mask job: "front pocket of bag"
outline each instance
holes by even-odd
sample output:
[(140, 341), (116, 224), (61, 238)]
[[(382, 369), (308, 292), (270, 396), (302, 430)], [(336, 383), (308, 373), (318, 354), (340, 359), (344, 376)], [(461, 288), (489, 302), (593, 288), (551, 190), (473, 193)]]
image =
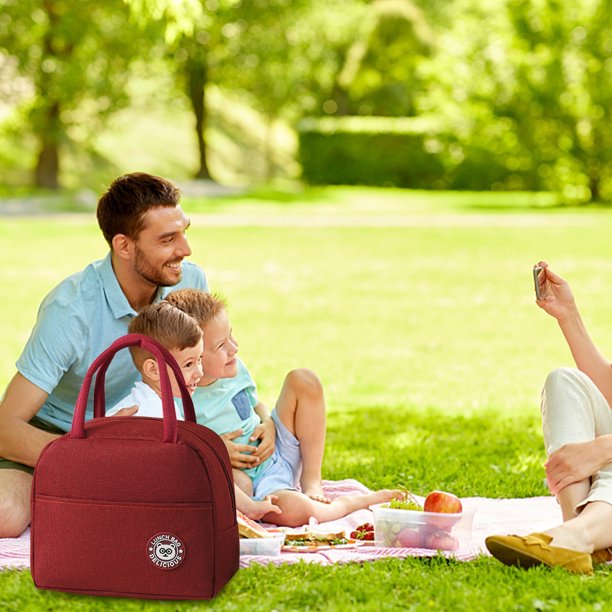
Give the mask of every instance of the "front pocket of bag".
[(38, 495), (35, 500), (32, 519), (32, 575), (38, 587), (103, 594), (167, 598), (211, 597), (213, 593), (214, 573), (214, 534), (211, 503), (193, 504), (145, 504), (62, 499)]

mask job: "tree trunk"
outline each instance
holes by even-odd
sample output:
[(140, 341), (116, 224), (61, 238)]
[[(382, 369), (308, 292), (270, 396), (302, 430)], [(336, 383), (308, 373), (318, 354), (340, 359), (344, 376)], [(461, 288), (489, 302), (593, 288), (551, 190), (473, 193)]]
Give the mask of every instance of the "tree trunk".
[(591, 202), (598, 202), (600, 198), (600, 182), (599, 177), (591, 176), (590, 179), (590, 185), (589, 185), (591, 193)]
[(187, 70), (188, 93), (190, 101), (195, 117), (195, 126), (198, 145), (199, 157), (199, 167), (194, 178), (203, 179), (211, 179), (207, 161), (207, 148), (205, 136), (205, 132), (207, 124), (207, 116), (205, 94), (205, 88), (207, 81), (207, 65), (202, 61), (192, 60), (187, 62), (186, 70)]
[(334, 114), (340, 116), (346, 116), (351, 114), (351, 111), (349, 97), (347, 90), (343, 87), (336, 81), (334, 85), (331, 98), (336, 102), (337, 106), (336, 110)]
[(56, 189), (60, 188), (59, 177), (59, 155), (58, 130), (60, 127), (60, 110), (59, 103), (55, 102), (50, 105), (45, 114), (44, 121), (45, 127), (41, 131), (40, 136), (41, 146), (36, 165), (35, 172), (35, 186)]
[(59, 179), (60, 163), (60, 144), (64, 135), (64, 129), (61, 118), (61, 102), (49, 93), (55, 89), (53, 85), (54, 75), (43, 68), (45, 60), (51, 59), (60, 65), (69, 61), (72, 53), (72, 45), (64, 44), (58, 44), (58, 40), (62, 42), (61, 9), (55, 0), (43, 0), (42, 7), (48, 17), (48, 23), (42, 43), (42, 57), (40, 58), (36, 82), (37, 96), (40, 102), (34, 116), (34, 130), (38, 137), (40, 144), (40, 148), (34, 172), (35, 186), (56, 189), (60, 187)]
[(265, 172), (266, 181), (270, 182), (275, 176), (275, 166), (273, 157), (274, 147), (274, 125), (275, 121), (273, 117), (268, 117), (266, 126), (264, 148)]

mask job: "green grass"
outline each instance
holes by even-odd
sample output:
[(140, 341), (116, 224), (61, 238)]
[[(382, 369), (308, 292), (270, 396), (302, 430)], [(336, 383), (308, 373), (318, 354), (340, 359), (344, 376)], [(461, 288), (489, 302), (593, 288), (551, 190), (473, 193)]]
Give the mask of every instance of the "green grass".
[[(335, 188), (249, 194), (205, 202), (187, 198), (184, 206), (193, 221), (190, 237), (194, 260), (206, 269), (213, 289), (226, 295), (243, 357), (259, 383), (261, 398), (272, 405), (287, 370), (304, 365), (317, 371), (325, 384), (328, 407), (328, 434), (324, 473), (329, 478), (355, 477), (371, 487), (405, 484), (420, 495), (439, 487), (464, 496), (511, 497), (543, 495), (544, 454), (539, 427), (539, 389), (548, 370), (573, 363), (555, 322), (534, 306), (530, 267), (543, 257), (571, 282), (589, 329), (602, 350), (612, 346), (609, 306), (612, 302), (611, 216), (605, 208), (569, 209), (555, 207), (554, 197), (525, 194), (432, 194), (387, 190)], [(213, 603), (161, 604), (79, 597), (35, 591), (27, 572), (0, 573), (0, 607), (11, 609), (219, 609), (333, 610), (338, 609), (493, 610), (606, 609), (612, 593), (609, 570), (599, 570), (593, 578), (570, 576), (561, 571), (514, 571), (486, 557), (470, 563), (415, 559), (327, 568), (304, 566), (243, 569)], [(13, 372), (15, 361), (35, 319), (38, 302), (57, 281), (107, 252), (91, 214), (66, 217), (0, 219), (1, 267), (0, 386), (5, 386)]]
[(570, 575), (559, 569), (536, 568), (527, 572), (506, 567), (487, 557), (468, 563), (448, 561), (443, 558), (421, 559), (410, 558), (405, 560), (383, 560), (368, 564), (325, 567), (305, 564), (276, 567), (253, 567), (239, 572), (213, 602), (150, 602), (77, 596), (35, 590), (28, 572), (12, 572), (1, 574), (3, 610), (35, 612), (42, 610), (119, 610), (127, 612), (138, 610), (182, 611), (203, 610), (276, 610), (280, 611), (313, 610), (432, 610), (483, 612), (494, 610), (609, 610), (611, 572), (599, 569), (593, 577)]

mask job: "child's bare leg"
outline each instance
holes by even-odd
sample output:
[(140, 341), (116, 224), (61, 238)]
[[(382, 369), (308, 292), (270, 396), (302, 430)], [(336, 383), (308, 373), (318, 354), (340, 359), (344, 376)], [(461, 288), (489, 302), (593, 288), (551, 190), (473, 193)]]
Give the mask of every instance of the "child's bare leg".
[(243, 471), (239, 469), (232, 469), (234, 484), (243, 491), (250, 497), (254, 496), (253, 495), (253, 490), (252, 481), (250, 477)]
[(281, 421), (294, 436), (299, 440), (302, 458), (302, 470), (300, 482), (303, 493), (307, 496), (320, 501), (326, 502), (330, 500), (324, 496), (321, 481), (321, 468), (324, 454), (326, 427), (325, 403), (323, 388), (319, 379), (314, 372), (307, 369), (294, 369), (286, 377), (276, 405), (276, 411)]
[(276, 505), (281, 509), (282, 514), (269, 514), (264, 517), (265, 521), (285, 526), (294, 527), (307, 524), (311, 516), (319, 522), (332, 521), (341, 518), (354, 511), (367, 508), (371, 505), (388, 501), (401, 495), (401, 491), (395, 490), (381, 490), (366, 494), (348, 495), (337, 497), (329, 503), (324, 503), (313, 499), (297, 491), (282, 490), (273, 493), (277, 498)]

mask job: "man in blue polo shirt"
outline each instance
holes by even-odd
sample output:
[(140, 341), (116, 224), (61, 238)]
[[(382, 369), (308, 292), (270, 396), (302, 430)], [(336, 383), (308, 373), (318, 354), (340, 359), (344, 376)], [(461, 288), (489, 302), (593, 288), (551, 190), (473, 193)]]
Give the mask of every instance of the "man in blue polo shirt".
[[(143, 173), (134, 173), (119, 177), (99, 199), (97, 211), (98, 223), (110, 247), (109, 255), (62, 281), (42, 302), (34, 329), (17, 363), (17, 372), (9, 384), (0, 405), (0, 537), (17, 537), (29, 524), (29, 502), (33, 467), (44, 446), (50, 441), (70, 429), (75, 402), (87, 369), (94, 359), (117, 338), (127, 333), (128, 324), (141, 308), (164, 297), (174, 288), (187, 287), (207, 290), (206, 276), (199, 267), (183, 260), (192, 253), (185, 237), (189, 222), (179, 204), (180, 192), (171, 182)], [(128, 351), (120, 351), (113, 361), (106, 377), (107, 406), (112, 406), (129, 392), (138, 376)], [(92, 400), (90, 396), (87, 418), (92, 418)]]

